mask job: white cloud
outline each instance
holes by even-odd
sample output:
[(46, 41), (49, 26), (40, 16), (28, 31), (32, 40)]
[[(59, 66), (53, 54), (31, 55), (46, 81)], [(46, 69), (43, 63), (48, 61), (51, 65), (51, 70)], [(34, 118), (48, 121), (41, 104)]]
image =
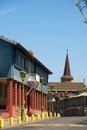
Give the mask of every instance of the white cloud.
[(10, 8), (8, 9), (4, 9), (0, 10), (0, 14), (3, 15), (5, 15), (15, 11), (15, 8)]

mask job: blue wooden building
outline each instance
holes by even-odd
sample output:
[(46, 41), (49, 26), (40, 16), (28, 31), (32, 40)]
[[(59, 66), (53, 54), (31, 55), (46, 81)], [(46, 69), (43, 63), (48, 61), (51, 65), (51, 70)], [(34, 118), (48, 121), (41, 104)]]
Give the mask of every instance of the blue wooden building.
[[(21, 90), (21, 82), (20, 71), (23, 70), (27, 73), (26, 74), (24, 82), (24, 94), (25, 110), (25, 114), (29, 114), (28, 115), (33, 113), (40, 112), (41, 110), (41, 102), (42, 104), (41, 95), (41, 89), (40, 78), (43, 77), (43, 101), (44, 111), (47, 111), (47, 102), (48, 84), (48, 80), (49, 74), (52, 74), (52, 72), (46, 67), (36, 58), (34, 56), (32, 51), (30, 49), (29, 51), (25, 49), (22, 45), (16, 42), (6, 38), (2, 36), (0, 36), (0, 116), (7, 118), (12, 116), (16, 116), (15, 117), (21, 114), (21, 95), (22, 97)], [(38, 83), (37, 88), (35, 84), (35, 83)]]

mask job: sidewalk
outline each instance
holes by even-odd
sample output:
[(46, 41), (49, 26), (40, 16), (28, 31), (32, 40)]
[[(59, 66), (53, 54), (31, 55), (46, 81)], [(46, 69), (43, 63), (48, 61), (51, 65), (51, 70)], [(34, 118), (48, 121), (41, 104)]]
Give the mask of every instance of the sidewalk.
[(25, 119), (24, 121), (21, 121), (21, 117), (16, 118), (12, 118), (12, 117), (8, 119), (0, 119), (0, 128), (5, 128), (17, 126), (22, 125), (27, 123), (36, 121), (48, 118), (46, 115), (45, 117), (43, 113), (42, 115), (40, 114), (36, 115), (38, 116), (31, 115), (33, 116), (27, 116), (26, 114)]
[(14, 127), (17, 126), (25, 124), (29, 122), (37, 121), (36, 117), (35, 116), (33, 120), (32, 121), (32, 117), (28, 117), (28, 120), (26, 121), (27, 120), (21, 121), (21, 119), (19, 123), (18, 118), (15, 118), (3, 119), (3, 124), (2, 128)]
[(25, 119), (24, 121), (21, 121), (21, 117), (16, 118), (12, 118), (12, 117), (8, 119), (0, 119), (0, 128), (4, 128), (13, 127), (21, 125), (23, 125), (30, 122), (30, 123), (35, 121), (39, 121), (44, 119), (48, 119), (54, 117), (59, 117), (60, 117), (59, 113), (57, 116), (56, 115), (55, 113), (54, 116), (52, 116), (52, 115), (51, 111), (49, 116), (48, 118), (48, 113), (42, 113), (38, 114), (35, 116), (36, 115), (28, 116), (26, 114)]

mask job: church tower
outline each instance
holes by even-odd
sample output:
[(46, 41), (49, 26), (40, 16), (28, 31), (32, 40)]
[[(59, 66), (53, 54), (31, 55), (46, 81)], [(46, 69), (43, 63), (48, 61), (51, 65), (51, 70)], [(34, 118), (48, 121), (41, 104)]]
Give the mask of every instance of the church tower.
[(61, 82), (70, 82), (74, 79), (73, 78), (71, 75), (70, 68), (68, 55), (68, 51), (67, 51), (65, 63), (64, 73), (62, 77), (61, 78)]

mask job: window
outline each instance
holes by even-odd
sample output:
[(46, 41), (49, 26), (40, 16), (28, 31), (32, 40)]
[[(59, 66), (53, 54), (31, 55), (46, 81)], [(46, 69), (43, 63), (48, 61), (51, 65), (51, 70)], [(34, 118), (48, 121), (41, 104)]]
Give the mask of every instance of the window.
[(0, 82), (0, 108), (2, 109), (6, 108), (6, 101), (7, 93), (7, 89), (6, 84)]
[(7, 95), (7, 89), (5, 84), (1, 83), (0, 84), (0, 97), (6, 97)]
[(0, 97), (4, 96), (3, 95), (3, 85), (4, 84), (0, 83)]
[(29, 73), (31, 73), (31, 62), (29, 60)]
[(42, 68), (38, 66), (38, 75), (39, 73), (40, 77), (43, 77), (44, 81), (44, 85), (47, 85), (48, 81), (48, 75)]
[(22, 55), (20, 56), (21, 58), (20, 66), (23, 68), (24, 68), (24, 57)]
[(21, 57), (18, 53), (17, 58), (17, 65), (20, 66), (21, 61)]
[(44, 78), (43, 76), (44, 80), (44, 84), (47, 85), (48, 81), (48, 76), (44, 71)]
[(35, 64), (31, 63), (31, 73), (34, 73), (34, 65)]
[(24, 57), (20, 52), (17, 51), (16, 54), (16, 61), (15, 62), (17, 67), (18, 67), (22, 69), (24, 69), (24, 60), (25, 62)]
[(26, 58), (25, 60), (25, 69), (28, 74), (29, 72), (29, 62)]

